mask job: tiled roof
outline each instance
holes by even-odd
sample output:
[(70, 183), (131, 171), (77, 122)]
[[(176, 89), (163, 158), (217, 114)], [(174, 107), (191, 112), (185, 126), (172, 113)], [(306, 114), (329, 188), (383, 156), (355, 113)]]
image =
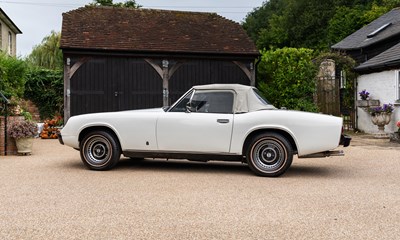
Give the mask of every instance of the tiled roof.
[(259, 53), (253, 42), (239, 24), (213, 13), (205, 13), (147, 9), (139, 9), (104, 7), (84, 7), (63, 14), (61, 49), (111, 50), (115, 51), (152, 52), (195, 53), (220, 54), (258, 55)]
[(398, 44), (380, 54), (356, 67), (355, 70), (360, 71), (366, 71), (370, 70), (383, 68), (395, 66), (400, 66), (400, 43), (398, 43)]
[[(338, 43), (332, 46), (332, 49), (344, 49), (342, 50), (358, 49), (370, 46), (383, 40), (394, 37), (397, 35), (400, 35), (400, 8), (395, 8), (380, 17), (347, 37)], [(368, 37), (370, 34), (373, 36)], [(375, 32), (377, 34), (371, 34)]]

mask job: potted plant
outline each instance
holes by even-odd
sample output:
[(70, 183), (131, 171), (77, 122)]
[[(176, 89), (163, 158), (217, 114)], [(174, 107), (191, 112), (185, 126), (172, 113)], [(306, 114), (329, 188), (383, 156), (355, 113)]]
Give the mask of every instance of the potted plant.
[(373, 107), (375, 108), (370, 108), (369, 111), (371, 115), (371, 119), (373, 124), (378, 126), (378, 132), (379, 133), (375, 134), (375, 138), (388, 138), (388, 133), (387, 135), (384, 131), (384, 127), (389, 123), (391, 119), (391, 115), (394, 109), (392, 104), (383, 104), (383, 106)]
[(361, 100), (368, 100), (370, 93), (364, 89), (365, 90), (363, 90), (360, 92), (359, 93)]
[(30, 154), (32, 150), (33, 140), (36, 135), (37, 135), (38, 129), (37, 124), (32, 121), (28, 120), (19, 120), (10, 124), (10, 125), (7, 130), (8, 135), (15, 139), (18, 153), (23, 154)]
[(357, 106), (363, 108), (364, 110), (368, 110), (369, 107), (376, 107), (380, 105), (380, 104), (379, 100), (374, 100), (370, 98), (370, 93), (366, 90), (365, 89), (358, 93), (360, 97), (360, 100), (357, 100)]

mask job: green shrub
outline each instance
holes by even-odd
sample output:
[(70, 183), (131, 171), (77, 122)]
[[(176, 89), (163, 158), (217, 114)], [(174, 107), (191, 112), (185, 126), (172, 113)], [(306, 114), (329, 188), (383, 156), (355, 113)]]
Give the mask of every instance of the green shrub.
[(11, 99), (11, 97), (22, 97), (24, 92), (24, 88), (26, 80), (25, 75), (27, 70), (27, 66), (24, 61), (18, 59), (14, 57), (11, 57), (5, 54), (0, 52), (0, 90), (7, 98)]
[(315, 83), (315, 78), (317, 71), (317, 67), (312, 63), (313, 54), (313, 50), (302, 48), (298, 49), (294, 48), (284, 48), (275, 50), (263, 51), (261, 52), (262, 58), (258, 68), (258, 87), (267, 99), (275, 106), (279, 108), (284, 107), (290, 109), (314, 112), (318, 110), (313, 99), (316, 90)]
[(31, 68), (27, 74), (27, 81), (25, 87), (25, 98), (33, 101), (38, 108), (40, 113), (41, 119), (53, 118), (57, 114), (62, 114), (63, 104), (63, 72), (60, 70), (55, 70), (43, 69)]

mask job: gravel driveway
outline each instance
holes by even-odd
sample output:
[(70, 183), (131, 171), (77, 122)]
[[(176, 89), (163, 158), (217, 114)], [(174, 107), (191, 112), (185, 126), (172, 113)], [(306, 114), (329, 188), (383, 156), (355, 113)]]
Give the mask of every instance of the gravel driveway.
[(244, 164), (215, 162), (203, 163), (183, 161), (160, 161), (154, 160), (136, 161), (123, 159), (114, 170), (103, 172), (86, 170), (80, 160), (79, 152), (58, 144), (57, 140), (35, 140), (33, 156), (0, 156), (0, 239), (400, 239), (400, 144), (389, 144), (357, 138), (353, 140), (353, 145), (345, 149), (346, 156), (321, 159), (296, 159), (286, 174), (278, 178), (264, 178), (255, 176)]

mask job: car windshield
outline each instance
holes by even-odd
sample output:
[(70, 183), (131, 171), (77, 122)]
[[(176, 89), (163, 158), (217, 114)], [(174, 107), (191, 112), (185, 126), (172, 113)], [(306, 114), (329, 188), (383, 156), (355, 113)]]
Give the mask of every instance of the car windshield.
[(269, 100), (265, 99), (259, 90), (255, 88), (253, 88), (253, 90), (258, 99), (264, 104), (267, 105), (272, 105), (267, 101)]

